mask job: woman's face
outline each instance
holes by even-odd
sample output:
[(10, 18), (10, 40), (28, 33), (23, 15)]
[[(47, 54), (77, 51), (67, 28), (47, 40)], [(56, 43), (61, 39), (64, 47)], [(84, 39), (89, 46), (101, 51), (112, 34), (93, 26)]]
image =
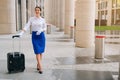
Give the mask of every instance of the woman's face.
[(36, 15), (40, 15), (40, 9), (39, 8), (35, 8), (35, 13)]

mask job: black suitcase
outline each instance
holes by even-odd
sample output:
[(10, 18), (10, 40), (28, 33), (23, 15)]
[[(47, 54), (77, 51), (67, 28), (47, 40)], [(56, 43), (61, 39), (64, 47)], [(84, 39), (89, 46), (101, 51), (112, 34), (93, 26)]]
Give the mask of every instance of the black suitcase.
[[(19, 52), (11, 52), (7, 53), (7, 65), (8, 71), (9, 73), (14, 72), (23, 72), (25, 69), (25, 57), (23, 53), (21, 53), (19, 49)], [(11, 38), (15, 39), (13, 38), (18, 37), (20, 36), (14, 36)], [(13, 46), (13, 51), (14, 49), (14, 45)], [(14, 40), (13, 43), (14, 44)], [(20, 47), (18, 48), (20, 49)], [(20, 44), (19, 43), (19, 45), (20, 45)]]

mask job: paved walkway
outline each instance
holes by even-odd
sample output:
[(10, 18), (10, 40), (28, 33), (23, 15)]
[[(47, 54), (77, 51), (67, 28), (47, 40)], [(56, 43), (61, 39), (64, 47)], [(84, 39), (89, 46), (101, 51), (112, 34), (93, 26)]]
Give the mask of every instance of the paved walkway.
[[(66, 35), (63, 34), (63, 32), (59, 32), (55, 27), (52, 32), (52, 34), (48, 34), (46, 35), (47, 39), (46, 46), (46, 51), (44, 54), (42, 63), (43, 69), (43, 74), (38, 74), (37, 70), (36, 69), (36, 62), (34, 53), (32, 48), (31, 39), (31, 35), (30, 35), (26, 33), (21, 39), (21, 53), (22, 51), (25, 55), (26, 61), (26, 68), (24, 72), (18, 73), (8, 74), (7, 71), (7, 59), (6, 57), (7, 53), (12, 51), (12, 42), (11, 35), (0, 35), (0, 76), (0, 80), (69, 80), (67, 79), (72, 80), (117, 80), (118, 74), (118, 69), (119, 65), (118, 61), (120, 61), (120, 44), (105, 44), (105, 60), (95, 60), (94, 57), (94, 48), (77, 48), (76, 49), (75, 44), (73, 39), (69, 39)], [(15, 41), (15, 51), (19, 50), (18, 47), (17, 43), (19, 42)]]

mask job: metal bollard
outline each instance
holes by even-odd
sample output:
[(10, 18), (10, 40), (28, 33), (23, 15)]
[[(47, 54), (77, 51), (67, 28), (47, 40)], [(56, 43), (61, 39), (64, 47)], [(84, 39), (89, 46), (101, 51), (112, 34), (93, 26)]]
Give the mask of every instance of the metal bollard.
[(96, 36), (95, 41), (95, 59), (104, 59), (104, 42), (105, 36)]
[(47, 34), (50, 34), (51, 32), (51, 25), (49, 24), (47, 24)]
[(72, 25), (70, 28), (70, 38), (72, 39), (74, 36), (74, 27)]

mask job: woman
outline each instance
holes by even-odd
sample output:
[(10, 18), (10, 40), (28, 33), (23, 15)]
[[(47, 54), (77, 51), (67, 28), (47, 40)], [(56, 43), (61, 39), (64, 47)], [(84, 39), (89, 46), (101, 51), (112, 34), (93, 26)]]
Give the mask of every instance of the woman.
[(40, 16), (41, 8), (37, 6), (36, 8), (35, 6), (35, 16), (30, 18), (30, 20), (28, 22), (19, 34), (21, 37), (26, 30), (27, 32), (27, 30), (31, 25), (32, 27), (32, 42), (35, 55), (36, 54), (37, 65), (37, 69), (41, 75), (42, 73), (42, 67), (41, 63), (42, 57), (42, 53), (44, 53), (45, 49), (45, 36), (44, 32), (46, 29), (46, 23), (44, 19)]

